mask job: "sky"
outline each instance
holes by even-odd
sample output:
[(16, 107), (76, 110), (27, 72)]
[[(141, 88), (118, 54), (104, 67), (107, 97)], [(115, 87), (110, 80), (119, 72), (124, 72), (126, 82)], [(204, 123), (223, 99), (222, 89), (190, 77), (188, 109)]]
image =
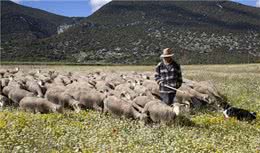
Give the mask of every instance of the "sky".
[[(29, 7), (38, 8), (46, 11), (65, 16), (76, 17), (85, 17), (90, 15), (101, 7), (107, 3), (111, 1), (112, 0), (11, 0), (22, 5), (29, 6)], [(231, 0), (233, 1), (241, 3), (247, 5), (256, 7), (260, 7), (260, 0)]]

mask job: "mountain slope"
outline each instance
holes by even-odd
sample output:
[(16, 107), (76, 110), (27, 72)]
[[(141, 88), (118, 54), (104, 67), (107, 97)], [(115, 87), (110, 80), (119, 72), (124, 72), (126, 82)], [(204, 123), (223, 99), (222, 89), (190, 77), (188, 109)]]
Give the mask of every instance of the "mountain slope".
[(9, 46), (4, 48), (5, 54), (1, 57), (6, 60), (13, 58), (16, 60), (57, 61), (65, 61), (87, 63), (104, 63), (149, 64), (157, 62), (163, 48), (170, 47), (174, 49), (176, 58), (181, 64), (216, 63), (231, 63), (260, 62), (260, 9), (239, 4), (234, 2), (226, 1), (112, 1), (104, 6), (99, 10), (89, 17), (84, 19), (81, 23), (71, 28), (65, 32), (59, 35), (55, 35), (49, 38), (35, 41), (19, 47), (16, 50)]
[(44, 11), (20, 5), (8, 0), (9, 1), (1, 1), (1, 32), (2, 40), (3, 42), (12, 41), (12, 42), (16, 41), (20, 42), (29, 41), (36, 39), (49, 37), (55, 34), (57, 34), (57, 29), (60, 25), (67, 24), (73, 24), (82, 18), (71, 18), (57, 15)]
[(135, 20), (143, 21), (160, 20), (164, 25), (179, 26), (200, 27), (202, 26), (225, 28), (243, 30), (259, 30), (260, 25), (259, 20), (260, 17), (259, 8), (255, 8), (247, 6), (242, 5), (238, 3), (226, 1), (161, 1), (131, 1), (133, 2), (125, 1), (116, 1), (108, 4), (92, 15), (89, 19), (97, 22), (103, 24), (119, 24), (116, 22), (125, 23), (129, 23), (137, 21)]

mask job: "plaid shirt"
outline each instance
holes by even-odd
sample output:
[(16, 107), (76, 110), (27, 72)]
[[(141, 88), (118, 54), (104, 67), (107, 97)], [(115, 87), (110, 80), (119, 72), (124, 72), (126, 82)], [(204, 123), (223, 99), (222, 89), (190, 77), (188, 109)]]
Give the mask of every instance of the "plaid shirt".
[(156, 70), (155, 79), (158, 83), (161, 82), (160, 87), (160, 92), (163, 93), (171, 93), (175, 92), (175, 91), (166, 87), (164, 87), (164, 85), (168, 85), (174, 87), (174, 88), (178, 88), (181, 86), (182, 82), (182, 76), (181, 69), (180, 65), (173, 61), (171, 64), (167, 65), (164, 64), (164, 62), (160, 62), (156, 67), (155, 72)]

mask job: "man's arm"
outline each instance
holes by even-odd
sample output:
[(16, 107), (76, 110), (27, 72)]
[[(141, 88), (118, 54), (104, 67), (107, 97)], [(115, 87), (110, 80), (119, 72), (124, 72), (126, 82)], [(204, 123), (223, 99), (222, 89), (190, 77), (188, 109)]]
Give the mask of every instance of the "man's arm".
[(155, 80), (159, 85), (161, 81), (160, 68), (160, 63), (156, 66), (155, 71)]
[(181, 68), (179, 64), (177, 67), (177, 82), (176, 86), (177, 88), (181, 87), (181, 86), (183, 82)]

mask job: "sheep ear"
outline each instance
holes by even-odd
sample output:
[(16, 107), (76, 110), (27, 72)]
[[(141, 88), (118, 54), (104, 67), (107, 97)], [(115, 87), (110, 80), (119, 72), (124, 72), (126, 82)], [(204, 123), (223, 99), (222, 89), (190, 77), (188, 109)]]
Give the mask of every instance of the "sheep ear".
[(122, 94), (121, 92), (120, 97), (126, 97), (126, 96), (123, 92)]
[(13, 76), (10, 76), (9, 79), (9, 81), (12, 81), (13, 80)]
[(141, 85), (141, 84), (140, 80), (135, 80), (135, 82), (137, 85)]
[(131, 96), (127, 93), (125, 97), (129, 100), (131, 100)]
[(39, 84), (37, 85), (43, 86), (43, 81), (41, 80), (37, 82)]
[(142, 85), (141, 81), (139, 79), (137, 82), (138, 85)]
[(137, 83), (135, 82), (132, 83), (133, 89), (135, 87)]

